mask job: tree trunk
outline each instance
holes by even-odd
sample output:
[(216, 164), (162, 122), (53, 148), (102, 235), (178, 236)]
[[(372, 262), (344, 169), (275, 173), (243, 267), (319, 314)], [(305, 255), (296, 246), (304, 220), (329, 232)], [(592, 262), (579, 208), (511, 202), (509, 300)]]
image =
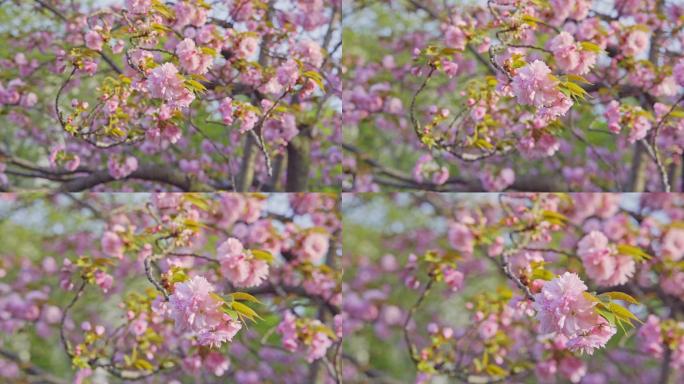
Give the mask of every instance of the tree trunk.
[(246, 138), (240, 174), (238, 175), (237, 184), (234, 189), (238, 192), (247, 192), (252, 184), (254, 176), (254, 171), (257, 152), (256, 147), (256, 143), (252, 135), (247, 135)]
[(287, 169), (286, 192), (297, 192), (306, 191), (310, 169), (310, 163), (311, 141), (304, 131), (289, 142), (287, 148), (288, 159), (287, 160)]

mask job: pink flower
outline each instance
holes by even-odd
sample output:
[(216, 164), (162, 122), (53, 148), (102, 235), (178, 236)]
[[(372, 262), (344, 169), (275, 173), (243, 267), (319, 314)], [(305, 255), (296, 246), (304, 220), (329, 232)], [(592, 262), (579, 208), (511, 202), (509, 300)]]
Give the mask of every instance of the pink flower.
[(277, 328), (277, 332), (281, 334), (283, 347), (289, 351), (292, 352), (296, 351), (298, 344), (296, 320), (295, 316), (291, 312), (286, 312)]
[(77, 169), (80, 163), (80, 156), (66, 152), (63, 145), (59, 144), (54, 146), (50, 152), (49, 159), (51, 166), (56, 167), (59, 165), (63, 165), (65, 169), (69, 171), (73, 171)]
[(503, 191), (515, 182), (515, 175), (514, 171), (510, 168), (505, 168), (500, 171), (498, 175), (494, 175), (493, 173), (485, 171), (480, 176), (480, 180), (485, 190), (490, 192), (495, 191)]
[(89, 30), (85, 35), (85, 40), (86, 46), (90, 49), (97, 51), (101, 51), (103, 46), (103, 39), (101, 35), (97, 31), (93, 30)]
[(284, 87), (290, 87), (295, 84), (299, 77), (299, 68), (296, 61), (292, 59), (288, 59), (288, 60), (277, 68), (276, 73), (276, 77), (278, 82)]
[(665, 293), (684, 299), (684, 272), (675, 270), (669, 274), (663, 277), (660, 285)]
[(105, 254), (111, 257), (114, 257), (119, 259), (123, 259), (124, 253), (124, 245), (123, 241), (116, 232), (110, 231), (105, 231), (102, 237), (101, 242), (102, 249)]
[(478, 332), (480, 336), (483, 340), (487, 340), (493, 337), (497, 333), (498, 329), (498, 324), (495, 319), (487, 319), (480, 324), (478, 328)]
[(452, 78), (457, 75), (459, 69), (459, 65), (452, 61), (443, 60), (445, 61), (442, 61), (442, 68), (445, 74), (450, 78)]
[(628, 136), (628, 142), (633, 143), (646, 137), (647, 133), (652, 128), (651, 123), (646, 116), (642, 115), (637, 115), (632, 124), (632, 128)]
[(430, 154), (422, 154), (416, 163), (413, 170), (413, 176), (416, 181), (420, 183), (424, 182), (426, 179), (430, 180), (437, 185), (442, 185), (448, 180), (449, 172), (447, 168), (438, 164), (434, 160)]
[(269, 267), (266, 261), (254, 257), (250, 251), (245, 250), (241, 242), (237, 239), (233, 238), (229, 238), (218, 246), (217, 251), (222, 273), (231, 280), (236, 287), (252, 287), (260, 285), (268, 277)]
[(102, 289), (104, 293), (106, 293), (111, 289), (113, 282), (113, 277), (110, 275), (100, 270), (96, 270), (94, 274), (95, 283)]
[(540, 331), (545, 334), (558, 334), (568, 338), (569, 349), (575, 349), (592, 354), (594, 348), (602, 347), (612, 336), (617, 331), (606, 322), (594, 309), (594, 304), (584, 297), (587, 287), (576, 274), (567, 272), (549, 281), (544, 283), (540, 293), (534, 295), (535, 300), (534, 307), (537, 311), (537, 316), (540, 321)]
[(604, 114), (606, 118), (608, 124), (608, 128), (611, 132), (615, 133), (619, 133), (621, 129), (620, 124), (621, 117), (620, 108), (620, 103), (616, 100), (611, 100), (607, 105)]
[[(306, 357), (308, 362), (310, 363), (325, 356), (327, 349), (332, 345), (332, 341), (326, 333), (321, 331), (318, 331), (314, 333), (308, 348)], [(315, 320), (313, 325), (320, 325), (320, 321)]]
[(453, 25), (448, 25), (444, 30), (444, 42), (445, 46), (451, 48), (459, 50), (464, 50), (466, 45), (467, 40), (465, 34), (461, 28)]
[(178, 55), (180, 64), (188, 73), (197, 74), (205, 74), (212, 65), (213, 59), (210, 55), (202, 54), (196, 47), (194, 40), (186, 38), (176, 46), (176, 54)]
[(659, 319), (657, 316), (650, 314), (646, 321), (639, 330), (638, 335), (639, 346), (640, 350), (645, 352), (654, 357), (658, 357), (662, 356), (663, 350), (663, 342)]
[(454, 293), (459, 290), (463, 287), (464, 276), (462, 272), (450, 267), (444, 266), (442, 270), (444, 281), (451, 289)]
[(472, 254), (474, 246), (474, 237), (471, 231), (464, 223), (454, 222), (449, 225), (448, 236), (449, 244), (455, 249), (464, 253), (468, 255)]
[(207, 369), (214, 375), (218, 377), (222, 376), (229, 370), (230, 366), (230, 360), (222, 354), (218, 352), (212, 351), (204, 358), (204, 363)]
[(233, 107), (232, 100), (230, 97), (226, 97), (219, 103), (219, 113), (222, 115), (223, 121), (227, 126), (233, 123)]
[(312, 231), (304, 239), (302, 243), (302, 255), (304, 259), (313, 263), (320, 263), (325, 257), (329, 248), (329, 234)]
[(607, 237), (602, 232), (596, 231), (592, 231), (578, 242), (578, 255), (582, 261), (588, 276), (594, 280), (600, 285), (609, 286), (624, 284), (634, 275), (635, 269), (635, 262), (630, 256), (624, 255), (617, 255), (614, 247), (609, 245)]
[(251, 36), (244, 36), (240, 41), (238, 45), (236, 55), (241, 58), (246, 59), (250, 58), (250, 57), (254, 56), (259, 48), (259, 41), (257, 37)]
[(144, 14), (148, 12), (152, 4), (152, 0), (126, 0), (126, 6), (128, 10), (132, 13), (137, 14)]
[(554, 21), (563, 21), (568, 18), (579, 20), (586, 18), (591, 7), (591, 1), (587, 0), (550, 0), (552, 11), (553, 9), (552, 16)]
[(147, 329), (148, 327), (148, 322), (143, 318), (138, 318), (132, 322), (130, 326), (131, 331), (134, 335), (139, 336), (143, 335)]
[(579, 383), (584, 376), (585, 376), (587, 371), (587, 367), (583, 360), (577, 357), (573, 356), (567, 356), (560, 360), (559, 367), (559, 373), (560, 373), (573, 383)]
[(224, 321), (215, 328), (211, 330), (206, 330), (198, 333), (197, 338), (200, 345), (204, 345), (213, 348), (219, 348), (224, 343), (232, 341), (233, 337), (238, 333), (242, 326), (242, 323), (234, 320), (227, 314), (222, 314)]
[(679, 261), (684, 255), (684, 228), (675, 227), (671, 227), (665, 234), (662, 239), (661, 244), (660, 255), (663, 259), (671, 261)]
[(573, 72), (574, 70), (579, 64), (580, 59), (579, 50), (575, 42), (574, 37), (567, 32), (563, 31), (548, 42), (547, 48), (554, 54), (554, 57), (560, 69), (566, 72)]
[(597, 319), (598, 323), (588, 331), (582, 332), (576, 337), (569, 340), (567, 344), (568, 349), (582, 353), (593, 354), (594, 349), (600, 348), (604, 346), (616, 332), (616, 329), (609, 324), (604, 318), (599, 316)]
[(548, 48), (554, 55), (554, 57), (560, 69), (567, 73), (571, 73), (581, 75), (588, 73), (591, 67), (596, 63), (597, 57), (597, 53), (581, 49), (583, 48), (576, 43), (574, 37), (567, 32), (563, 31), (547, 43)]
[(137, 170), (138, 166), (138, 162), (136, 158), (131, 156), (128, 156), (122, 159), (115, 156), (111, 156), (108, 161), (108, 169), (110, 176), (117, 180), (122, 179), (127, 177)]
[(677, 64), (674, 66), (673, 70), (673, 74), (678, 85), (683, 86), (684, 86), (684, 60), (679, 60)]
[(152, 194), (152, 202), (156, 208), (160, 210), (175, 209), (179, 208), (180, 205), (183, 198), (183, 193), (178, 193), (161, 192)]
[(310, 64), (314, 67), (319, 67), (322, 65), (324, 58), (323, 54), (322, 49), (319, 44), (314, 41), (310, 40), (304, 40), (297, 45), (296, 51), (304, 61)]
[(152, 70), (147, 80), (147, 88), (152, 97), (159, 98), (171, 104), (172, 106), (180, 108), (188, 107), (194, 99), (194, 94), (184, 87), (183, 82), (176, 67), (171, 63), (165, 63)]
[(539, 378), (544, 382), (550, 382), (554, 379), (557, 372), (557, 362), (552, 359), (541, 362), (537, 363), (535, 367), (535, 372)]
[(240, 113), (240, 123), (241, 121), (240, 129), (240, 133), (244, 133), (254, 128), (259, 119), (258, 115), (254, 111), (250, 109), (245, 108), (241, 108)]
[(511, 88), (518, 101), (522, 104), (531, 105), (540, 108), (540, 112), (546, 117), (552, 118), (564, 115), (572, 105), (572, 101), (558, 90), (558, 81), (552, 78), (550, 68), (543, 62), (539, 60), (535, 61), (519, 69), (515, 75), (511, 84)]
[(639, 29), (635, 29), (628, 33), (622, 46), (622, 52), (627, 56), (634, 56), (645, 51), (648, 47), (649, 41), (649, 33)]
[(182, 28), (188, 25), (199, 27), (206, 23), (207, 11), (205, 8), (188, 3), (184, 1), (179, 1), (174, 8), (176, 19), (175, 27)]
[(196, 335), (200, 344), (218, 348), (223, 342), (229, 342), (241, 328), (241, 323), (235, 321), (228, 315), (223, 312), (221, 308), (224, 302), (214, 295), (214, 286), (203, 277), (196, 276), (187, 281), (175, 284), (173, 294), (169, 296), (170, 315), (174, 318), (176, 329), (181, 332), (190, 332)]

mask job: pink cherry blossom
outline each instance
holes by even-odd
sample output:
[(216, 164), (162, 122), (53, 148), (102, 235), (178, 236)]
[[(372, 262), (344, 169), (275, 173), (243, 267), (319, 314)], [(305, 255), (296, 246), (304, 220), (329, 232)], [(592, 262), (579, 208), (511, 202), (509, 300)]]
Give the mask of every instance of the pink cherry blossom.
[(277, 331), (281, 334), (283, 347), (289, 351), (294, 352), (298, 347), (299, 343), (297, 337), (297, 329), (294, 315), (288, 311), (284, 315), (282, 320), (278, 326)]
[(684, 255), (684, 228), (677, 227), (673, 226), (663, 235), (661, 245), (660, 256), (664, 259), (672, 261), (680, 261)]
[(217, 251), (222, 273), (237, 287), (252, 287), (261, 285), (264, 280), (268, 277), (269, 270), (269, 266), (267, 262), (256, 258), (250, 251), (245, 250), (241, 242), (235, 238), (229, 238), (218, 246)]
[(584, 297), (587, 287), (575, 273), (565, 272), (565, 273), (544, 284), (540, 293), (534, 295), (535, 300), (534, 307), (537, 311), (537, 316), (540, 321), (540, 332), (545, 333), (555, 333), (568, 337), (568, 348), (575, 349), (591, 354), (595, 348), (600, 348), (609, 340), (616, 331), (612, 326), (608, 325), (606, 320), (599, 316), (594, 309), (594, 304)]
[(304, 238), (302, 245), (302, 253), (303, 259), (314, 263), (318, 263), (324, 260), (327, 254), (329, 247), (329, 236), (325, 233), (321, 233), (313, 231)]
[(132, 13), (137, 14), (144, 14), (148, 12), (152, 4), (152, 0), (126, 0), (126, 6), (128, 10)]
[(550, 117), (563, 116), (572, 105), (572, 102), (558, 90), (558, 81), (551, 79), (551, 69), (543, 62), (539, 60), (535, 61), (519, 69), (513, 78), (511, 88), (518, 101), (523, 104), (533, 105), (541, 109), (541, 111)]
[(117, 180), (122, 179), (127, 177), (137, 170), (138, 166), (138, 162), (136, 158), (132, 156), (127, 156), (123, 158), (113, 156), (108, 159), (108, 169), (110, 176)]
[(97, 51), (101, 51), (104, 43), (102, 36), (95, 30), (89, 30), (85, 35), (85, 40), (86, 46), (90, 49)]
[(503, 191), (514, 183), (515, 179), (515, 175), (514, 171), (510, 168), (503, 168), (498, 174), (494, 174), (489, 172), (483, 172), (480, 179), (485, 190), (490, 191)]
[(613, 246), (609, 244), (606, 236), (602, 233), (598, 231), (592, 231), (578, 242), (578, 256), (581, 258), (586, 271), (589, 277), (596, 281), (600, 285), (611, 286), (624, 284), (634, 275), (635, 269), (635, 264), (634, 259), (627, 255), (619, 255)]
[(604, 114), (606, 118), (608, 124), (608, 128), (611, 132), (615, 133), (619, 133), (621, 129), (620, 122), (621, 118), (620, 107), (620, 103), (615, 100), (611, 100), (607, 105)]
[(241, 323), (237, 322), (221, 310), (223, 302), (213, 295), (215, 290), (214, 286), (201, 276), (195, 276), (189, 280), (175, 285), (173, 294), (169, 296), (170, 311), (177, 329), (182, 332), (190, 332), (196, 335), (200, 344), (217, 347), (233, 338), (241, 328)]
[(194, 99), (194, 95), (185, 87), (176, 67), (171, 63), (165, 63), (152, 70), (147, 80), (147, 88), (152, 97), (162, 99), (167, 102), (172, 106), (179, 108), (184, 108), (189, 106)]
[(462, 272), (450, 267), (445, 266), (442, 271), (444, 277), (444, 281), (454, 292), (460, 290), (463, 286), (464, 279), (464, 275)]
[(449, 25), (444, 28), (445, 45), (450, 48), (461, 50), (465, 49), (466, 43), (466, 38), (465, 34), (461, 28), (453, 25)]
[(573, 356), (567, 356), (561, 360), (558, 367), (559, 373), (566, 377), (570, 382), (575, 383), (579, 383), (586, 374), (587, 372), (587, 366), (585, 362), (581, 359), (577, 357)]
[(209, 55), (201, 53), (199, 49), (196, 46), (194, 40), (186, 38), (176, 46), (176, 54), (178, 55), (181, 67), (187, 72), (193, 74), (205, 74), (212, 65), (213, 58)]
[(312, 40), (304, 40), (298, 44), (296, 50), (304, 61), (310, 64), (314, 67), (320, 67), (324, 59), (323, 53), (321, 48), (319, 44)]
[(226, 96), (220, 103), (219, 107), (219, 111), (222, 117), (224, 123), (228, 125), (232, 124), (234, 119), (233, 116), (233, 109), (232, 98)]
[(120, 236), (116, 232), (112, 231), (105, 231), (103, 235), (102, 234), (101, 244), (103, 252), (107, 255), (115, 258), (122, 259), (124, 255), (124, 244)]
[[(332, 345), (332, 341), (329, 336), (325, 332), (317, 331), (313, 335), (311, 342), (307, 350), (307, 354), (306, 358), (309, 363), (324, 357), (328, 349)], [(315, 320), (313, 325), (321, 325), (320, 321)]]
[(471, 231), (464, 223), (454, 222), (449, 225), (448, 235), (448, 239), (450, 244), (453, 248), (466, 254), (472, 253), (474, 246), (474, 237)]
[(639, 54), (643, 52), (648, 48), (649, 40), (649, 33), (639, 29), (635, 29), (630, 32), (626, 36), (624, 45), (622, 46), (622, 50), (625, 55), (630, 56), (634, 56)]
[(244, 36), (240, 41), (237, 48), (237, 55), (242, 58), (247, 59), (255, 55), (259, 48), (259, 38), (252, 36)]
[(647, 319), (640, 328), (638, 333), (639, 349), (653, 356), (660, 357), (663, 352), (663, 342), (659, 318), (654, 315), (649, 315)]
[(679, 86), (684, 86), (684, 60), (679, 60), (673, 69), (673, 73), (676, 81)]
[(488, 319), (482, 322), (478, 328), (479, 335), (483, 340), (487, 340), (493, 337), (497, 333), (498, 329), (498, 322), (494, 319)]

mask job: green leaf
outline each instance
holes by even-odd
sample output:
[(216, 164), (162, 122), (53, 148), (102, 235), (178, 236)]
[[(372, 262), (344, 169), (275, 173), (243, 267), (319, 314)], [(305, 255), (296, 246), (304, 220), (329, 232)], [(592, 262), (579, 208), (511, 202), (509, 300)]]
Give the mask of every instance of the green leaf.
[(639, 319), (626, 308), (618, 304), (612, 302), (607, 305), (608, 310), (612, 313), (619, 319), (630, 321), (628, 320), (635, 320), (640, 323), (642, 321)]
[(167, 18), (171, 19), (175, 17), (175, 16), (171, 8), (167, 6), (159, 1), (154, 1), (153, 4), (152, 8), (158, 12), (158, 13)]
[(605, 310), (601, 309), (596, 309), (597, 313), (603, 317), (608, 321), (611, 326), (615, 326), (616, 324), (616, 318), (614, 314)]
[(542, 210), (542, 216), (544, 220), (549, 222), (553, 224), (565, 225), (569, 220), (566, 216), (558, 212), (548, 210), (544, 210), (543, 212)]
[(641, 248), (626, 244), (618, 244), (617, 247), (617, 251), (621, 254), (627, 255), (633, 257), (637, 262), (641, 262), (649, 260), (653, 257), (641, 249)]
[(262, 319), (255, 311), (246, 305), (236, 301), (231, 303), (232, 309), (236, 310), (237, 312), (255, 322), (255, 318)]
[(492, 364), (488, 364), (485, 369), (486, 371), (489, 375), (498, 377), (502, 377), (507, 375), (507, 371), (500, 367), (496, 365)]
[(563, 83), (563, 85), (571, 94), (573, 98), (580, 99), (585, 99), (588, 94), (582, 87), (572, 82), (568, 81)]
[(204, 46), (200, 48), (201, 52), (205, 54), (209, 55), (213, 57), (217, 56), (218, 52), (214, 49), (213, 48)]
[(257, 259), (265, 261), (270, 264), (274, 261), (274, 259), (273, 255), (269, 252), (264, 250), (257, 249), (254, 249), (250, 250), (253, 256)]
[(153, 23), (150, 25), (153, 30), (160, 32), (172, 32), (174, 31), (170, 28), (164, 25), (157, 23)]
[(144, 359), (140, 358), (138, 358), (138, 359), (134, 361), (133, 366), (139, 370), (150, 371), (154, 370), (154, 368), (151, 363)]
[(322, 91), (325, 91), (325, 88), (322, 77), (318, 72), (309, 70), (311, 71), (306, 71), (302, 73), (302, 77), (308, 78), (315, 82)]
[(583, 50), (592, 52), (599, 53), (603, 52), (603, 49), (599, 46), (593, 43), (586, 41), (582, 41), (584, 42), (580, 42), (580, 44)]
[(230, 295), (232, 296), (234, 300), (247, 301), (248, 301), (261, 304), (261, 303), (257, 298), (250, 294), (245, 292), (235, 292)]
[(601, 296), (605, 296), (610, 298), (614, 300), (620, 300), (633, 304), (639, 304), (639, 302), (634, 298), (628, 294), (623, 292), (619, 292), (615, 291), (616, 292), (607, 292), (600, 295)]
[(209, 207), (208, 200), (200, 194), (192, 193), (185, 193), (187, 194), (183, 194), (183, 200), (188, 202), (196, 206), (202, 210), (204, 211), (208, 211)]
[(678, 109), (674, 109), (670, 114), (671, 117), (678, 118), (684, 118), (684, 110)]
[(479, 139), (474, 142), (474, 146), (483, 150), (485, 150), (490, 151), (494, 149), (494, 146), (489, 142), (483, 139)]
[(222, 311), (227, 314), (234, 320), (238, 320), (239, 318), (239, 317), (238, 313), (234, 310), (228, 307), (228, 304), (226, 303), (227, 304), (222, 307)]
[(185, 82), (185, 86), (192, 91), (199, 93), (206, 91), (206, 87), (204, 85), (197, 81), (192, 79), (186, 79)]
[(602, 301), (599, 298), (592, 294), (588, 292), (583, 292), (583, 296), (589, 301), (599, 303)]
[(569, 74), (565, 76), (567, 79), (572, 81), (576, 83), (587, 84), (592, 84), (592, 83), (582, 76), (573, 74)]
[(533, 16), (529, 15), (523, 15), (521, 19), (526, 23), (532, 26), (536, 26), (537, 23), (543, 23), (543, 21)]

